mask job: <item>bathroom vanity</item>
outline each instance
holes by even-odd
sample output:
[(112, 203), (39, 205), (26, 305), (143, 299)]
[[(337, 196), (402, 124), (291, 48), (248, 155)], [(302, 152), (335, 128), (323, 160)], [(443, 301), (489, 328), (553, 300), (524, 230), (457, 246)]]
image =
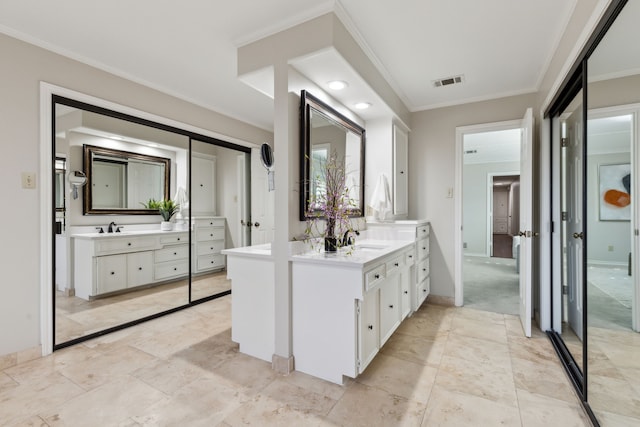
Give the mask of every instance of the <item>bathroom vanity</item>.
[(415, 244), (410, 241), (384, 240), (365, 240), (357, 244), (352, 254), (340, 253), (309, 252), (292, 256), (292, 304), (293, 348), (296, 370), (342, 385), (344, 375), (354, 378), (363, 372), (382, 346), (411, 311), (410, 289), (411, 285), (411, 270), (415, 257)]
[(151, 231), (145, 231), (110, 233), (85, 233), (72, 235), (74, 266), (73, 270), (75, 293), (77, 297), (88, 300), (103, 295), (135, 287), (168, 281), (187, 276), (189, 272), (189, 240), (188, 231)]

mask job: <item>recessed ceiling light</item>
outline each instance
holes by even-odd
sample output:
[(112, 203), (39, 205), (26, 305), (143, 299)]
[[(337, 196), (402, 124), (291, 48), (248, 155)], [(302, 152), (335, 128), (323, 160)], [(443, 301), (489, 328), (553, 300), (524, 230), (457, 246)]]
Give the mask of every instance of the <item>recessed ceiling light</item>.
[(339, 80), (329, 81), (328, 84), (329, 88), (333, 90), (340, 90), (345, 89), (349, 85), (344, 81)]
[(372, 104), (368, 102), (360, 102), (356, 104), (355, 103), (355, 108), (360, 109), (366, 109), (372, 106)]

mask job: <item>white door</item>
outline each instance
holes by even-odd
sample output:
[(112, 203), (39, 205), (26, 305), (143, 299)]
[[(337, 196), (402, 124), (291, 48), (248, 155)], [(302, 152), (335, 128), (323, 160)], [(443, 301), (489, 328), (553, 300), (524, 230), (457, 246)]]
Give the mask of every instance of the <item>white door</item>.
[(522, 134), (520, 164), (520, 227), (519, 266), (519, 313), (524, 332), (527, 337), (531, 337), (532, 299), (532, 240), (534, 236), (532, 216), (532, 178), (533, 132), (533, 120), (532, 109), (528, 108), (522, 121)]
[(566, 121), (565, 185), (566, 197), (565, 203), (566, 219), (565, 223), (566, 259), (567, 312), (569, 325), (579, 339), (582, 340), (583, 334), (583, 250), (583, 190), (584, 186), (583, 177), (583, 143), (582, 130), (583, 122), (581, 108), (577, 108)]
[(262, 164), (260, 158), (260, 149), (252, 149), (251, 154), (251, 218), (250, 223), (251, 231), (251, 245), (269, 243), (273, 241), (274, 233), (274, 220), (275, 192), (268, 189), (268, 181), (267, 170)]

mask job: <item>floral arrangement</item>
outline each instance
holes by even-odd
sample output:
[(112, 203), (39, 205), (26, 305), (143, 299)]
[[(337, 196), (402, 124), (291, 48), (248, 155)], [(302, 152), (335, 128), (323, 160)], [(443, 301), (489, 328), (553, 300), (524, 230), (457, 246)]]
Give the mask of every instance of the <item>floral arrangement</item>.
[[(310, 178), (315, 181), (315, 191), (310, 191), (309, 210), (305, 215), (307, 222), (305, 233), (308, 239), (320, 236), (324, 236), (324, 247), (326, 252), (334, 252), (339, 248), (349, 244), (349, 240), (343, 242), (339, 236), (346, 233), (355, 232), (352, 227), (349, 214), (356, 207), (354, 202), (349, 196), (349, 190), (346, 184), (345, 161), (338, 159), (336, 152), (332, 151), (327, 159), (322, 162), (318, 175)], [(324, 220), (325, 226), (322, 232), (319, 220)]]

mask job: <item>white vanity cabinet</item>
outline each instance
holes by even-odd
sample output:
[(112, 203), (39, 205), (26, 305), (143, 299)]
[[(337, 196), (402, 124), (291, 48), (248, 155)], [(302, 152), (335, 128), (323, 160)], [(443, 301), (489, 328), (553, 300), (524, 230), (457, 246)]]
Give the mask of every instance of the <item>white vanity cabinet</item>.
[(339, 384), (343, 384), (343, 375), (354, 378), (364, 371), (381, 347), (401, 323), (403, 316), (402, 277), (410, 274), (410, 268), (405, 261), (409, 253), (414, 253), (413, 243), (396, 241), (389, 250), (378, 255), (359, 255), (357, 245), (351, 260), (349, 255), (292, 255), (292, 313), (293, 347), (296, 370)]
[[(410, 269), (410, 273), (401, 279), (402, 292), (401, 297), (410, 299), (411, 305), (410, 311), (415, 311), (424, 303), (430, 292), (430, 251), (429, 247), (430, 225), (427, 220), (400, 220), (396, 221), (386, 222), (367, 221), (367, 234), (370, 238), (383, 239), (397, 239), (414, 240), (416, 249), (412, 253), (408, 253), (405, 259), (405, 263)], [(404, 317), (410, 313), (403, 313)]]
[(88, 300), (99, 296), (155, 283), (159, 283), (186, 276), (188, 272), (188, 232), (157, 232), (99, 234), (95, 233), (72, 235), (73, 243), (73, 280), (76, 296)]
[(195, 248), (194, 264), (193, 268), (196, 273), (225, 269), (226, 265), (226, 257), (221, 253), (225, 248), (225, 236), (226, 232), (225, 227), (226, 221), (224, 217), (196, 217), (193, 221)]

